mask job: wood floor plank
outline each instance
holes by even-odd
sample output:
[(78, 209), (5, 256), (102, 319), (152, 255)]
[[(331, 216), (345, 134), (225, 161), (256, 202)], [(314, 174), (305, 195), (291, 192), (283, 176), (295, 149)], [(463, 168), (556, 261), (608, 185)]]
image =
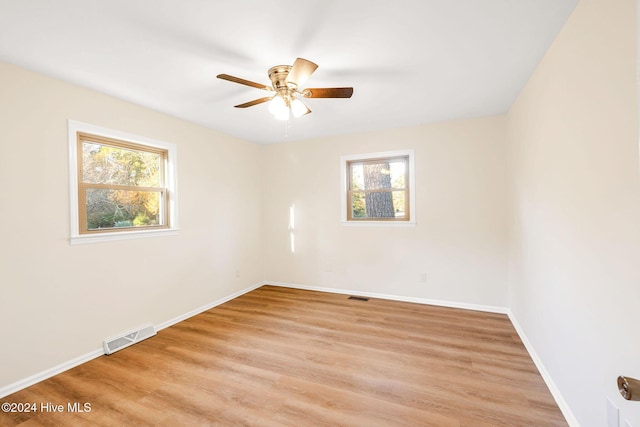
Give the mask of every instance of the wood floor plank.
[[(565, 420), (506, 315), (375, 299), (367, 301), (349, 300), (346, 295), (265, 286), (159, 332), (156, 336), (114, 354), (94, 360), (0, 400), (4, 402), (25, 402), (63, 404), (65, 412), (0, 413), (1, 426), (163, 425), (280, 426), (477, 426), (567, 426)], [(71, 413), (66, 408), (75, 402), (91, 403), (91, 412)]]

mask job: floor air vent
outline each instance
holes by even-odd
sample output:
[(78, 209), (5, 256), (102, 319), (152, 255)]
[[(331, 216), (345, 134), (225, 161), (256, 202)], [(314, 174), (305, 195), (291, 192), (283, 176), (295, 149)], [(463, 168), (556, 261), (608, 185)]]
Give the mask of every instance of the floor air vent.
[(348, 299), (353, 300), (362, 301), (366, 302), (369, 301), (369, 298), (358, 296), (349, 296)]
[(148, 338), (157, 335), (153, 324), (147, 324), (135, 330), (130, 331), (118, 336), (105, 340), (104, 341), (104, 352), (108, 355)]

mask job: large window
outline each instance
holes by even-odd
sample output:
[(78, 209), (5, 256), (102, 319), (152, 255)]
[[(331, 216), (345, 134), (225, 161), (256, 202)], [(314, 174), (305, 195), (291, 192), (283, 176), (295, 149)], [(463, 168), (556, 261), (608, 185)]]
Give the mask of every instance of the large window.
[(72, 193), (72, 243), (81, 240), (107, 240), (147, 236), (176, 229), (175, 178), (175, 146), (169, 144), (126, 135), (70, 121), (70, 166)]
[(415, 224), (413, 204), (413, 151), (407, 150), (397, 152), (375, 153), (352, 156), (345, 156), (341, 157), (343, 178), (343, 221), (350, 223), (365, 223), (382, 224), (386, 223)]

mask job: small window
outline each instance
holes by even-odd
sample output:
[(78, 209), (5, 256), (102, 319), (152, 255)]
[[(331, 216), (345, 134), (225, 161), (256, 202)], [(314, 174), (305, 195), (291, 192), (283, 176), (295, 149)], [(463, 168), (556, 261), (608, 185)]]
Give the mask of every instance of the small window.
[[(126, 138), (106, 136), (105, 132), (97, 133), (75, 129), (72, 133), (70, 121), (70, 149), (74, 153), (71, 163), (72, 199), (72, 240), (98, 236), (103, 240), (148, 236), (151, 233), (175, 229), (175, 204), (172, 199), (175, 194), (171, 184), (174, 180), (170, 171), (175, 169), (175, 164), (171, 163), (172, 152), (176, 150), (165, 143), (146, 143), (135, 137)], [(71, 138), (76, 140), (71, 148)]]
[(168, 198), (164, 182), (164, 170), (167, 157), (167, 150), (127, 142), (84, 133), (78, 133), (78, 199), (80, 234), (109, 232), (135, 228), (169, 228), (167, 214)]
[(355, 156), (343, 156), (342, 160), (343, 178), (343, 221), (354, 223), (393, 223), (414, 224), (413, 193), (412, 189), (413, 179), (413, 151), (404, 151), (402, 152), (378, 153)]

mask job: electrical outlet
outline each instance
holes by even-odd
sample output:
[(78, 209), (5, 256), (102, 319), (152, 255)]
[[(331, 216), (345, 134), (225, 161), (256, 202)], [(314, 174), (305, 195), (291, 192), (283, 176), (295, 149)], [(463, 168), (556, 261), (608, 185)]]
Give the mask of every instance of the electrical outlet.
[(607, 399), (607, 427), (619, 427), (619, 410), (617, 406), (609, 399)]
[(238, 278), (240, 278), (240, 270), (238, 269), (236, 269), (235, 273), (235, 277)]
[(331, 263), (327, 263), (325, 266), (325, 272), (332, 272), (332, 265)]
[(426, 273), (421, 273), (419, 279), (419, 281), (424, 283), (425, 282), (427, 281), (427, 277)]

